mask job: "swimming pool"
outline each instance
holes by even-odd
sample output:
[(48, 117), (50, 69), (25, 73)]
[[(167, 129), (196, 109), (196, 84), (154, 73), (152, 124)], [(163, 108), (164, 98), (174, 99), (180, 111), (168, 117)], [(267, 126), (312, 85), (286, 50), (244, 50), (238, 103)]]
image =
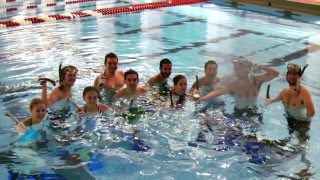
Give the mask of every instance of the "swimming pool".
[[(57, 71), (60, 62), (77, 65), (79, 72), (79, 76), (74, 87), (74, 100), (79, 104), (83, 104), (81, 94), (84, 87), (93, 84), (93, 80), (103, 69), (103, 59), (106, 53), (115, 52), (120, 58), (120, 69), (126, 70), (132, 67), (140, 73), (140, 82), (144, 82), (151, 76), (158, 72), (159, 61), (163, 58), (169, 58), (173, 63), (173, 76), (179, 74), (187, 75), (189, 89), (196, 75), (203, 76), (203, 64), (211, 58), (219, 63), (219, 76), (229, 75), (232, 67), (231, 62), (239, 56), (244, 56), (262, 64), (270, 65), (280, 72), (280, 76), (271, 82), (271, 96), (275, 96), (286, 85), (285, 76), (287, 62), (293, 62), (302, 65), (309, 64), (301, 82), (310, 90), (317, 111), (320, 104), (319, 62), (320, 44), (319, 17), (302, 14), (291, 19), (284, 19), (281, 15), (256, 12), (222, 6), (226, 1), (215, 1), (206, 3), (163, 8), (133, 13), (103, 16), (97, 18), (89, 17), (70, 21), (52, 22), (1, 29), (0, 54), (1, 112), (9, 111), (22, 119), (29, 115), (27, 105), (32, 98), (39, 97), (41, 90), (37, 80), (39, 74), (58, 78)], [(207, 143), (199, 143), (201, 147), (188, 146), (188, 142), (196, 138), (200, 128), (198, 122), (202, 119), (194, 114), (194, 102), (187, 102), (185, 109), (173, 111), (166, 109), (156, 108), (153, 115), (141, 119), (136, 125), (141, 130), (140, 137), (150, 149), (145, 152), (137, 152), (131, 149), (132, 145), (129, 135), (119, 129), (112, 127), (112, 119), (107, 117), (98, 119), (92, 126), (98, 129), (88, 129), (84, 135), (75, 133), (51, 138), (47, 145), (37, 150), (31, 148), (9, 147), (15, 129), (13, 124), (2, 112), (0, 116), (0, 172), (6, 180), (10, 170), (19, 175), (32, 175), (44, 172), (60, 174), (70, 179), (77, 177), (103, 179), (228, 179), (289, 178), (310, 177), (315, 180), (320, 177), (318, 153), (320, 149), (317, 140), (319, 136), (319, 113), (315, 116), (311, 124), (308, 141), (300, 145), (296, 138), (291, 138), (289, 142), (281, 145), (266, 147), (260, 153), (268, 155), (266, 164), (249, 163), (250, 156), (241, 150), (241, 145), (247, 141), (244, 135), (254, 132), (259, 138), (279, 141), (288, 139), (287, 123), (284, 116), (281, 102), (263, 109), (262, 102), (268, 84), (264, 84), (259, 95), (259, 103), (263, 112), (263, 123), (239, 122), (230, 122), (214, 111), (207, 112), (216, 116), (212, 132), (206, 132)], [(1, 13), (1, 21), (30, 16), (57, 14), (67, 12), (80, 11), (130, 4), (124, 0), (110, 4), (103, 1), (90, 2), (49, 8), (29, 9), (7, 13)], [(89, 161), (85, 153), (91, 150), (99, 150), (98, 157), (103, 163), (103, 168), (96, 171), (90, 171), (86, 163)], [(61, 157), (66, 150), (71, 154), (81, 154), (80, 160), (75, 161)], [(230, 113), (232, 106), (230, 96), (222, 96), (227, 104), (226, 108)], [(237, 123), (242, 125), (244, 130), (240, 136), (232, 127)], [(11, 5), (25, 8), (28, 1)], [(249, 4), (245, 9), (251, 9)]]

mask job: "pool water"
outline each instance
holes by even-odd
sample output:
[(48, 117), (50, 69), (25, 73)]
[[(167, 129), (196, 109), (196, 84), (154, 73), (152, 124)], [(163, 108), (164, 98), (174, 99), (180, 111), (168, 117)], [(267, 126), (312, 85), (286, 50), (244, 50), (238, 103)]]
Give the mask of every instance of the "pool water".
[[(302, 66), (309, 65), (303, 76), (302, 84), (309, 89), (317, 112), (320, 100), (319, 62), (320, 50), (320, 38), (319, 17), (299, 13), (298, 18), (286, 19), (278, 14), (259, 12), (259, 7), (252, 11), (249, 6), (237, 9), (226, 6), (224, 0), (212, 2), (155, 9), (132, 13), (84, 18), (79, 20), (52, 22), (0, 29), (0, 68), (0, 111), (4, 112), (0, 114), (0, 178), (8, 179), (9, 175), (23, 177), (38, 176), (42, 173), (60, 174), (68, 179), (80, 178), (87, 179), (240, 179), (310, 178), (315, 179), (320, 178), (319, 153), (320, 147), (317, 141), (319, 134), (319, 112), (313, 119), (306, 138), (301, 139), (295, 134), (289, 134), (282, 104), (278, 103), (265, 107), (261, 105), (266, 93), (267, 84), (271, 84), (270, 97), (276, 96), (280, 90), (287, 86), (285, 76), (287, 63), (296, 63)], [(114, 104), (114, 110), (101, 117), (84, 117), (79, 119), (74, 113), (75, 107), (63, 101), (55, 106), (60, 110), (56, 115), (52, 112), (46, 117), (59, 126), (48, 123), (47, 142), (31, 147), (23, 147), (11, 145), (16, 137), (15, 124), (3, 114), (9, 111), (21, 120), (29, 116), (28, 105), (32, 98), (40, 97), (41, 89), (36, 79), (41, 75), (58, 79), (58, 69), (59, 63), (76, 65), (79, 70), (78, 77), (73, 90), (73, 99), (78, 105), (83, 105), (82, 92), (85, 86), (92, 85), (94, 80), (104, 69), (104, 55), (109, 52), (115, 52), (119, 58), (119, 68), (123, 70), (134, 69), (139, 72), (141, 85), (159, 71), (159, 61), (164, 58), (168, 58), (174, 63), (169, 85), (176, 74), (183, 74), (188, 78), (188, 91), (197, 76), (203, 76), (203, 64), (210, 59), (214, 59), (219, 64), (218, 77), (232, 74), (232, 61), (241, 56), (272, 67), (280, 72), (280, 76), (269, 82), (262, 85), (258, 100), (258, 104), (263, 116), (262, 122), (254, 118), (236, 119), (231, 116), (234, 104), (231, 97), (227, 95), (220, 97), (227, 103), (225, 107), (207, 110), (206, 115), (195, 113), (196, 104), (188, 100), (183, 108), (175, 110), (161, 105), (162, 101), (150, 94), (138, 102), (153, 113), (143, 115), (132, 125), (140, 131), (135, 136), (122, 126), (122, 113), (129, 113), (125, 110), (118, 110), (122, 103)], [(0, 21), (16, 19), (28, 16), (38, 16), (96, 9), (115, 6), (127, 5), (133, 2), (95, 1), (84, 3), (32, 10), (27, 9), (6, 13), (0, 12)], [(255, 150), (246, 150), (245, 146), (251, 136), (263, 139), (266, 145)], [(253, 163), (256, 158), (251, 151), (257, 151), (259, 156), (266, 163)], [(25, 7), (28, 1), (12, 3), (10, 6)], [(209, 120), (211, 129), (200, 124), (204, 119)], [(90, 170), (91, 162), (96, 162), (97, 170)], [(201, 141), (204, 135), (206, 142)], [(92, 156), (90, 163), (90, 151)]]

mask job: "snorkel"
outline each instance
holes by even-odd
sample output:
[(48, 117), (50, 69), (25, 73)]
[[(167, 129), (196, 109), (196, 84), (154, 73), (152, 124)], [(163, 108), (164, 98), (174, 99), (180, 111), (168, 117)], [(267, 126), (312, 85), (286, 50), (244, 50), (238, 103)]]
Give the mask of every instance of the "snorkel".
[(267, 99), (270, 99), (270, 92), (269, 94), (270, 90), (270, 85), (271, 87), (270, 83), (267, 87), (266, 96)]
[(171, 106), (173, 109), (174, 105), (172, 94), (172, 91), (170, 91), (170, 98)]

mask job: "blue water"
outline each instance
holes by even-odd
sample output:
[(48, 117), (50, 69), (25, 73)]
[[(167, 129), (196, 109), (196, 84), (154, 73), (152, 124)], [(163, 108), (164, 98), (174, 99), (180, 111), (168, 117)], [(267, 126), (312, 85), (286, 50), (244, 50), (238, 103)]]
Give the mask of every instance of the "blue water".
[[(40, 74), (58, 79), (57, 71), (60, 62), (76, 65), (79, 69), (78, 78), (73, 89), (73, 98), (79, 105), (83, 104), (82, 91), (85, 86), (92, 85), (95, 77), (104, 70), (103, 62), (106, 53), (115, 52), (119, 58), (119, 68), (125, 70), (132, 68), (139, 72), (141, 86), (150, 77), (158, 72), (159, 62), (162, 58), (169, 58), (173, 63), (172, 77), (178, 74), (183, 74), (188, 78), (188, 91), (196, 75), (203, 76), (203, 64), (211, 58), (219, 63), (219, 76), (231, 75), (232, 61), (241, 55), (261, 64), (269, 65), (280, 72), (280, 76), (270, 82), (272, 98), (287, 85), (285, 78), (286, 63), (309, 64), (301, 82), (310, 90), (317, 113), (320, 100), (319, 62), (320, 50), (320, 38), (319, 17), (303, 14), (292, 19), (286, 19), (269, 7), (267, 14), (265, 9), (247, 5), (242, 8), (250, 10), (236, 9), (226, 6), (225, 1), (214, 1), (215, 3), (196, 4), (150, 10), (137, 13), (104, 16), (98, 18), (92, 17), (79, 20), (47, 23), (14, 28), (0, 29), (0, 69), (0, 111), (14, 113), (20, 120), (29, 116), (28, 105), (32, 98), (40, 97), (41, 89), (36, 80)], [(79, 125), (75, 119), (74, 108), (64, 102), (59, 105), (62, 109), (59, 119), (66, 120), (61, 127), (48, 127), (47, 134), (48, 142), (37, 147), (18, 147), (10, 145), (16, 136), (14, 123), (2, 113), (0, 115), (0, 178), (7, 179), (10, 170), (17, 176), (27, 177), (33, 175), (39, 176), (42, 172), (60, 174), (70, 179), (81, 177), (85, 179), (224, 179), (296, 178), (307, 177), (314, 179), (320, 178), (319, 153), (320, 148), (317, 141), (319, 134), (319, 112), (313, 119), (308, 133), (310, 137), (302, 142), (294, 135), (289, 135), (283, 108), (281, 102), (264, 108), (262, 103), (266, 90), (267, 83), (262, 86), (258, 101), (259, 107), (263, 113), (263, 122), (227, 119), (220, 109), (208, 111), (213, 130), (205, 132), (207, 142), (198, 142), (199, 147), (188, 146), (188, 142), (196, 139), (201, 128), (199, 121), (203, 120), (202, 116), (194, 115), (195, 106), (193, 102), (187, 102), (184, 109), (174, 111), (160, 106), (152, 106), (154, 113), (142, 117), (135, 125), (140, 131), (137, 136), (142, 142), (134, 141), (134, 137), (120, 126), (114, 124), (121, 118), (112, 113), (102, 117), (90, 118), (84, 123)], [(131, 2), (116, 2), (110, 6), (109, 2), (99, 1), (52, 8), (41, 8), (37, 10), (23, 10), (12, 13), (0, 13), (1, 21), (21, 18), (27, 16), (33, 17), (43, 15), (96, 9), (129, 4)], [(250, 162), (251, 156), (240, 148), (247, 142), (247, 135), (254, 135), (258, 138), (277, 142), (258, 151), (266, 158), (266, 164), (255, 164)], [(103, 163), (103, 168), (90, 172), (88, 152), (97, 150), (96, 158)], [(230, 114), (233, 110), (232, 98), (227, 95), (222, 97), (226, 104), (225, 111)], [(147, 146), (147, 150), (138, 152), (134, 149), (141, 143)], [(80, 156), (74, 159), (61, 155), (65, 152)], [(26, 6), (23, 2), (16, 6)], [(249, 11), (253, 9), (264, 13)]]

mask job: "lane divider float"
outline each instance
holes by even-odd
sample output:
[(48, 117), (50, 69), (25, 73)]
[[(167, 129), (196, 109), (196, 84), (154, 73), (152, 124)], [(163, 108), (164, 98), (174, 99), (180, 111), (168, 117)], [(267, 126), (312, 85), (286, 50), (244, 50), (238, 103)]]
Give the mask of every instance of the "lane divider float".
[(21, 26), (25, 25), (38, 24), (46, 22), (50, 22), (64, 20), (74, 20), (80, 18), (93, 16), (94, 17), (100, 17), (104, 15), (108, 15), (124, 13), (135, 12), (140, 11), (165, 7), (175, 6), (187, 4), (199, 3), (203, 2), (207, 2), (209, 0), (170, 0), (168, 1), (162, 2), (158, 2), (139, 4), (133, 4), (128, 6), (124, 6), (107, 8), (98, 9), (94, 10), (82, 11), (73, 12), (69, 13), (61, 14), (50, 15), (37, 17), (33, 17), (15, 20), (5, 21), (0, 22), (0, 28), (4, 28)]

